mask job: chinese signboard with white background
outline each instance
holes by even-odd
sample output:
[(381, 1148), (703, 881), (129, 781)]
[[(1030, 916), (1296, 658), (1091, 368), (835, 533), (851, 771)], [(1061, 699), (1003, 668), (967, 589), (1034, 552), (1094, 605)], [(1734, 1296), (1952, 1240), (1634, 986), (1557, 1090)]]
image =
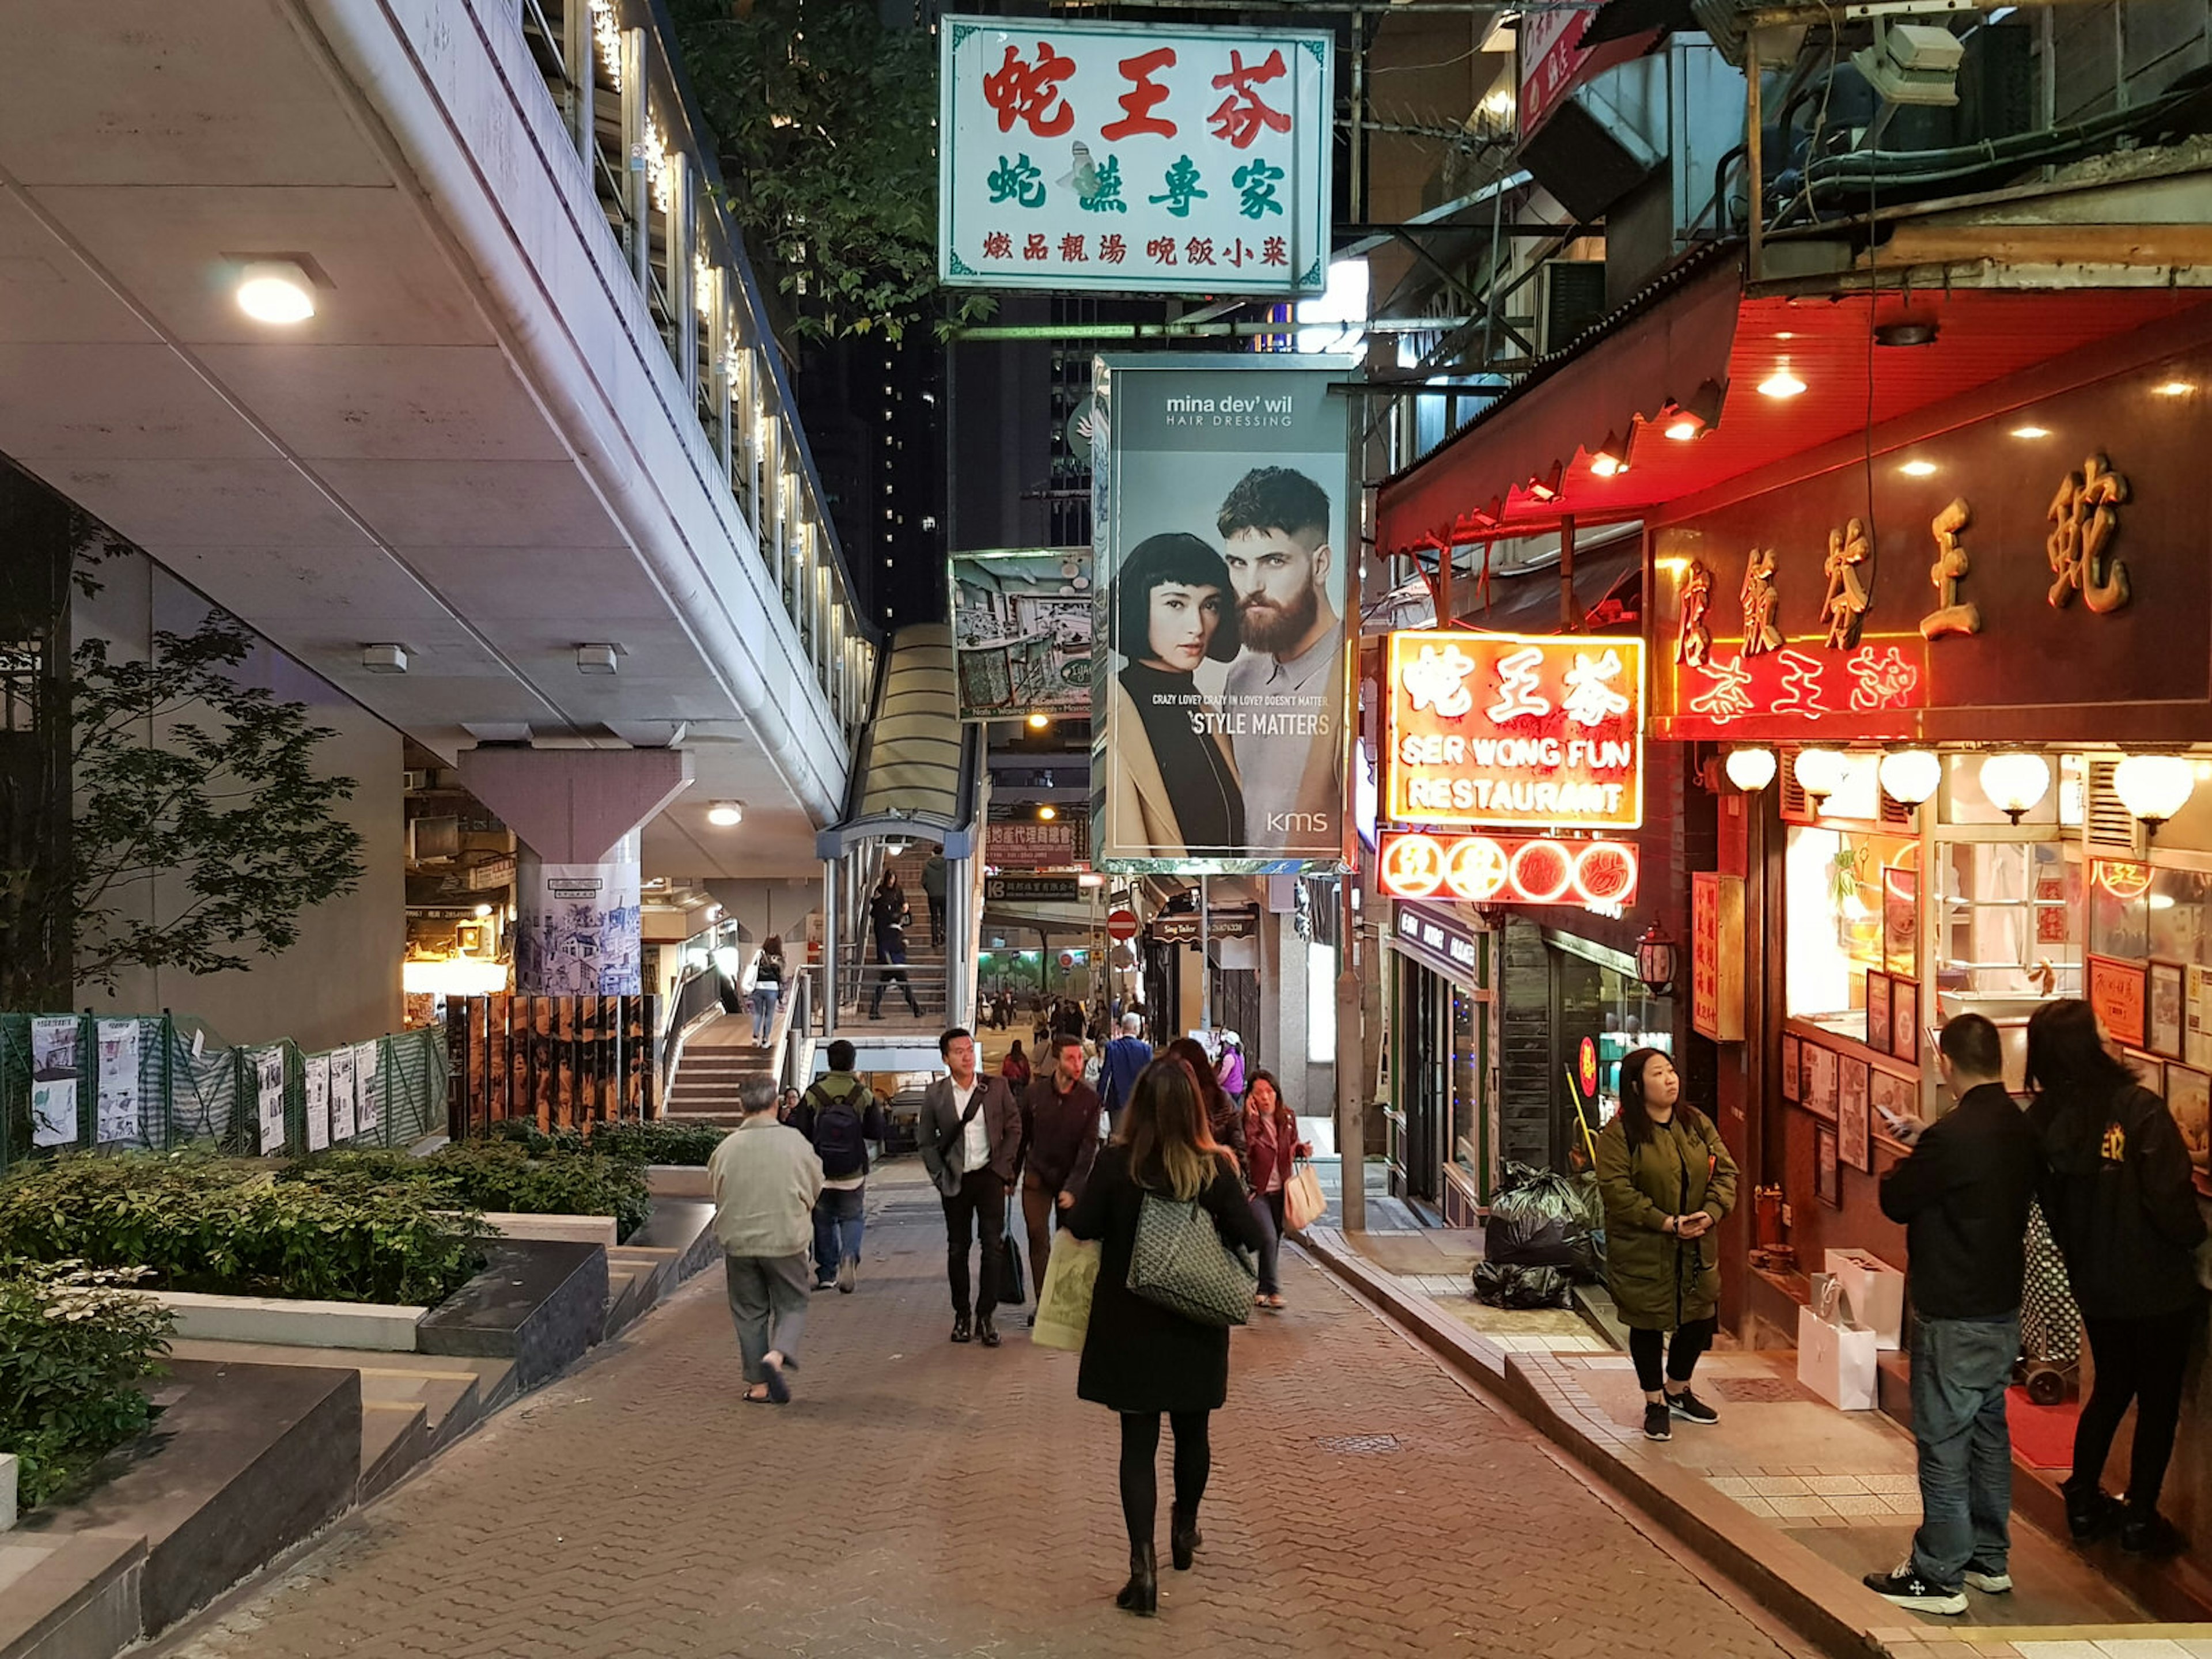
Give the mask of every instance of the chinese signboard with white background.
[(946, 17), (941, 20), (939, 274), (951, 286), (1282, 295), (1322, 291), (1326, 285), (1332, 128), (1332, 36), (1328, 33)]

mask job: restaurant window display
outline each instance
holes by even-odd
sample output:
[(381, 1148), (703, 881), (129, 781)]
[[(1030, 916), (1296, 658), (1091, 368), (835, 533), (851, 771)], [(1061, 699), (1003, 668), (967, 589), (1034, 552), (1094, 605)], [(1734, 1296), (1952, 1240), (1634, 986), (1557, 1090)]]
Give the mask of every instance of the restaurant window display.
[(1401, 1195), (1433, 1205), (1447, 1225), (1475, 1225), (1478, 1205), (1486, 1199), (1495, 1176), (1494, 1141), (1486, 1102), (1491, 1048), (1488, 936), (1442, 907), (1398, 904), (1395, 931), (1394, 1028), (1396, 1038), (1389, 1155), (1393, 1188)]
[[(1577, 1076), (1582, 1042), (1587, 1038), (1594, 1044), (1596, 1063), (1595, 1095), (1587, 1127), (1594, 1135), (1619, 1109), (1619, 1075), (1621, 1060), (1634, 1048), (1647, 1047), (1673, 1054), (1673, 998), (1654, 997), (1637, 975), (1632, 958), (1573, 936), (1548, 931), (1545, 936), (1553, 960), (1553, 1070), (1571, 1113), (1581, 1090)], [(1583, 1146), (1582, 1132), (1570, 1121), (1553, 1139), (1557, 1146)]]

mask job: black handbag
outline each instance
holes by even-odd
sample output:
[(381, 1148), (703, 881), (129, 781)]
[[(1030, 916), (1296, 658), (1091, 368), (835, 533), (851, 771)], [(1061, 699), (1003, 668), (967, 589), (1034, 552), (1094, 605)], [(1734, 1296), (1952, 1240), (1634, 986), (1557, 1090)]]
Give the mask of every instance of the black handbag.
[(1026, 1299), (1026, 1274), (1016, 1230), (1018, 1212), (1010, 1197), (1001, 1249), (1001, 1259), (998, 1302), (1001, 1306), (1021, 1306)]

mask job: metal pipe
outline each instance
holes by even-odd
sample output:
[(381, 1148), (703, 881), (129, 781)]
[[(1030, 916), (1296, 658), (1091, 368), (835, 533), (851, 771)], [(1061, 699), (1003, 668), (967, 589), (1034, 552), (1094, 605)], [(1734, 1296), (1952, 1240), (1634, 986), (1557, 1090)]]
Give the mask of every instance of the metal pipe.
[(1574, 589), (1575, 522), (1573, 515), (1565, 515), (1560, 521), (1559, 569), (1560, 573), (1560, 632), (1570, 633), (1580, 631), (1583, 619)]
[[(1116, 341), (1143, 338), (1208, 337), (1252, 337), (1285, 334), (1296, 327), (1278, 322), (1176, 322), (1158, 323), (1056, 324), (975, 325), (954, 329), (949, 337), (955, 341)], [(1464, 327), (1474, 319), (1470, 316), (1366, 319), (1355, 326), (1368, 332), (1387, 334), (1415, 333)]]
[(1758, 33), (1755, 28), (1746, 34), (1746, 68), (1747, 94), (1747, 270), (1750, 282), (1759, 280), (1762, 260), (1764, 170), (1763, 162), (1763, 124)]

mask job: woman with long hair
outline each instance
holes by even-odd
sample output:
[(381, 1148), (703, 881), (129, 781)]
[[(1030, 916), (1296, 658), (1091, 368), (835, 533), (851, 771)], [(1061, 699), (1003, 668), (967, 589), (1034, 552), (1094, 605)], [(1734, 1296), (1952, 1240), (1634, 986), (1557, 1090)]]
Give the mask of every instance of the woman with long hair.
[[(2118, 1520), (2122, 1547), (2138, 1553), (2170, 1553), (2186, 1541), (2156, 1508), (2175, 1437), (2185, 1372), (2203, 1302), (2191, 1255), (2207, 1234), (2195, 1197), (2190, 1158), (2171, 1113), (2107, 1048), (2089, 1003), (2064, 998), (2039, 1006), (2028, 1022), (2026, 1070), (2034, 1098), (2027, 1112), (2045, 1161), (2038, 1195), (2081, 1314), (2094, 1369), (2094, 1388), (2078, 1418), (2071, 1475), (2063, 1486), (2070, 1531), (2086, 1541)], [(2101, 1475), (2114, 1436), (2131, 1400), (2137, 1411), (2124, 1507), (2116, 1505), (2101, 1489)]]
[(765, 1048), (774, 1024), (787, 969), (781, 935), (769, 935), (760, 948), (753, 963), (753, 985), (750, 997), (754, 1048)]
[(1187, 1571), (1201, 1540), (1196, 1518), (1210, 1470), (1209, 1413), (1225, 1403), (1229, 1354), (1228, 1328), (1198, 1323), (1127, 1288), (1132, 1255), (1146, 1194), (1202, 1206), (1224, 1243), (1257, 1250), (1261, 1241), (1232, 1157), (1207, 1132), (1204, 1097), (1190, 1068), (1164, 1057), (1148, 1065), (1137, 1079), (1114, 1141), (1097, 1154), (1089, 1181), (1063, 1224), (1074, 1237), (1103, 1243), (1102, 1256), (1079, 1374), (1079, 1396), (1121, 1413), (1120, 1491), (1130, 1548), (1130, 1575), (1116, 1605), (1146, 1617), (1157, 1612), (1156, 1465), (1162, 1413), (1168, 1413), (1174, 1432), (1174, 1491), (1170, 1535), (1173, 1565)]
[(1255, 1304), (1277, 1312), (1285, 1307), (1279, 1273), (1279, 1243), (1285, 1229), (1285, 1190), (1298, 1158), (1310, 1154), (1310, 1146), (1297, 1139), (1296, 1117), (1280, 1097), (1273, 1074), (1263, 1069), (1252, 1073), (1241, 1113), (1245, 1158), (1245, 1176), (1256, 1221), (1261, 1225), (1265, 1239), (1260, 1255)]
[(1243, 1114), (1237, 1106), (1220, 1087), (1212, 1061), (1203, 1046), (1193, 1037), (1178, 1037), (1167, 1045), (1164, 1053), (1187, 1065), (1198, 1082), (1205, 1104), (1208, 1130), (1214, 1142), (1234, 1155), (1241, 1176), (1245, 1172), (1246, 1150)]
[(1243, 795), (1226, 738), (1207, 725), (1194, 676), (1203, 663), (1231, 663), (1239, 653), (1237, 603), (1226, 563), (1219, 553), (1194, 534), (1171, 532), (1149, 537), (1132, 550), (1114, 582), (1115, 649), (1126, 659), (1109, 691), (1115, 749), (1108, 819), (1112, 843), (1162, 857), (1242, 850), (1245, 841)]
[(1022, 1040), (1018, 1036), (1012, 1042), (1010, 1051), (1001, 1062), (1000, 1073), (1012, 1087), (1018, 1091), (1030, 1083), (1032, 1073), (1031, 1063), (1024, 1052)]
[(1719, 1414), (1695, 1395), (1689, 1386), (1694, 1367), (1715, 1334), (1719, 1289), (1718, 1250), (1711, 1231), (1733, 1209), (1738, 1170), (1713, 1123), (1680, 1097), (1680, 1079), (1665, 1052), (1641, 1047), (1625, 1055), (1619, 1068), (1619, 1111), (1596, 1139), (1595, 1166), (1607, 1218), (1607, 1272), (1611, 1295), (1629, 1332), (1632, 1357), (1646, 1402), (1643, 1431), (1648, 1440), (1669, 1441), (1673, 1418), (1703, 1425), (1717, 1423)]

